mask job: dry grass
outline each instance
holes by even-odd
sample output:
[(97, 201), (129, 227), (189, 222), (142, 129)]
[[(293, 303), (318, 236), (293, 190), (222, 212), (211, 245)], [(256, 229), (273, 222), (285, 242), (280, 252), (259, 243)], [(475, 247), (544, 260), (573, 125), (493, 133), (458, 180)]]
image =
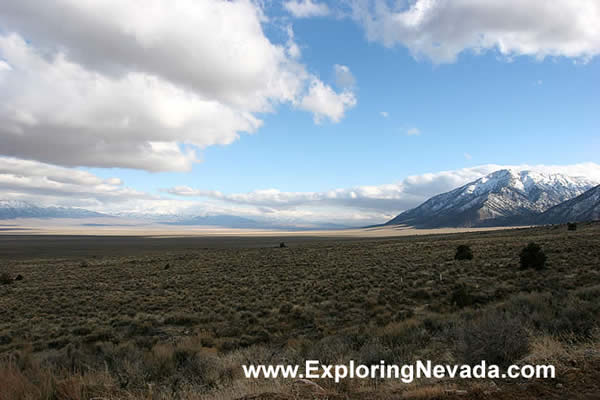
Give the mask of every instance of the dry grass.
[[(47, 258), (21, 256), (2, 261), (0, 271), (25, 278), (0, 287), (0, 357), (0, 387), (4, 388), (0, 400), (33, 399), (146, 398), (158, 399), (193, 398), (230, 399), (269, 391), (290, 397), (289, 382), (281, 380), (246, 380), (240, 375), (242, 363), (301, 363), (308, 358), (324, 362), (403, 363), (426, 359), (439, 362), (471, 362), (473, 355), (507, 364), (525, 360), (564, 363), (584, 357), (599, 344), (597, 329), (600, 312), (600, 224), (579, 224), (577, 232), (568, 232), (564, 226), (533, 229), (361, 241), (318, 241), (301, 243), (286, 239), (287, 248), (279, 248), (277, 240), (270, 247), (184, 248), (140, 252), (133, 248), (128, 254), (99, 251), (76, 257), (61, 256), (60, 245)], [(393, 382), (348, 379), (338, 384), (324, 379), (320, 384), (334, 397), (393, 391)], [(548, 257), (546, 270), (519, 270), (519, 251), (532, 240), (541, 245)], [(434, 398), (442, 386), (415, 387), (411, 398)], [(454, 260), (457, 245), (469, 244), (475, 257), (471, 260)], [(463, 301), (455, 301), (459, 287)]]

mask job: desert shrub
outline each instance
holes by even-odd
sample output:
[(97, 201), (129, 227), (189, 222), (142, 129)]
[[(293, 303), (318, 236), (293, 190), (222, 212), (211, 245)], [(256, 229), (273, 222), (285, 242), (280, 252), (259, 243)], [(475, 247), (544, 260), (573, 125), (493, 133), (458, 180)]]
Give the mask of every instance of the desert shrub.
[(179, 345), (173, 351), (172, 356), (174, 363), (175, 369), (189, 381), (202, 386), (209, 387), (214, 387), (218, 383), (220, 372), (222, 368), (221, 362), (217, 356), (200, 352), (196, 349), (192, 347)]
[(185, 326), (192, 326), (198, 323), (198, 318), (194, 316), (182, 313), (175, 313), (165, 317), (164, 324), (168, 325)]
[(342, 363), (343, 361), (353, 359), (354, 345), (357, 343), (349, 337), (341, 336), (328, 336), (308, 347), (302, 352), (302, 356), (306, 359), (318, 360), (325, 364), (331, 364)]
[(425, 348), (431, 342), (432, 335), (423, 324), (417, 322), (412, 320), (399, 323), (393, 323), (389, 325), (380, 333), (379, 338), (382, 344), (390, 348), (403, 359), (407, 360), (412, 357), (417, 350)]
[(13, 282), (13, 280), (10, 274), (6, 272), (4, 272), (0, 274), (0, 284), (5, 284), (3, 285), (12, 284)]
[(569, 222), (568, 224), (567, 222), (567, 227), (569, 231), (576, 231), (577, 229), (577, 225), (578, 224)]
[(483, 359), (489, 364), (494, 364), (505, 367), (513, 363), (527, 354), (529, 350), (529, 340), (528, 333), (519, 319), (510, 317), (506, 314), (494, 310), (490, 310), (476, 319), (466, 321), (459, 327), (457, 347), (457, 352), (462, 361), (470, 365), (479, 364)]
[(473, 290), (469, 286), (462, 284), (455, 286), (452, 292), (451, 296), (450, 301), (452, 305), (456, 305), (457, 307), (462, 308), (474, 305), (478, 302), (478, 297), (473, 295), (471, 292)]
[(508, 314), (521, 321), (523, 326), (528, 326), (548, 334), (555, 335), (573, 334), (576, 339), (587, 339), (600, 324), (600, 298), (596, 294), (600, 292), (596, 286), (591, 288), (577, 291), (575, 294), (569, 295), (565, 293), (536, 293), (515, 296), (500, 307)]
[(537, 270), (545, 269), (545, 263), (547, 258), (543, 250), (537, 243), (531, 242), (524, 248), (522, 250), (519, 256), (521, 269), (533, 268)]
[(238, 349), (240, 346), (239, 340), (235, 339), (230, 339), (222, 341), (218, 346), (217, 345), (219, 351), (225, 353)]
[(431, 296), (429, 292), (427, 290), (423, 289), (418, 289), (411, 293), (411, 297), (415, 299), (422, 300), (427, 300), (431, 298)]
[(365, 365), (374, 365), (379, 364), (381, 360), (385, 361), (387, 363), (399, 363), (407, 360), (403, 360), (403, 353), (399, 347), (393, 347), (388, 344), (384, 343), (378, 338), (374, 338), (361, 347), (358, 353), (358, 362)]
[(470, 246), (466, 245), (459, 245), (456, 250), (455, 257), (453, 257), (457, 260), (469, 260), (473, 259), (473, 254), (471, 249)]
[(22, 281), (24, 279), (23, 275), (19, 274), (15, 277), (15, 281)]
[(286, 302), (286, 303), (281, 304), (279, 311), (280, 314), (287, 314), (291, 312), (293, 308), (292, 304)]
[(575, 295), (580, 299), (591, 302), (596, 301), (600, 298), (600, 285), (596, 285), (594, 286), (589, 287), (585, 288), (582, 288), (576, 291)]
[(548, 324), (548, 331), (555, 334), (574, 334), (575, 337), (584, 339), (590, 337), (594, 329), (598, 327), (600, 322), (598, 318), (600, 314), (600, 305), (573, 299), (569, 299), (568, 302), (555, 311), (555, 317), (544, 321)]
[(78, 327), (72, 330), (72, 334), (78, 336), (84, 336), (88, 335), (92, 333), (92, 331), (90, 328), (86, 327)]
[(279, 247), (281, 248), (285, 248), (287, 247), (285, 243), (286, 242), (280, 242), (280, 243)]

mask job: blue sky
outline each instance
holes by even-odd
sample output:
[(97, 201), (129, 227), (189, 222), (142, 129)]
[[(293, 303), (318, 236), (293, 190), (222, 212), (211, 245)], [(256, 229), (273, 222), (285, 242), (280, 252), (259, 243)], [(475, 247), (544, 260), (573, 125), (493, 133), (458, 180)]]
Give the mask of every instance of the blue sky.
[[(596, 58), (584, 64), (562, 56), (538, 60), (530, 55), (508, 59), (492, 49), (479, 56), (467, 51), (452, 64), (436, 64), (426, 59), (415, 59), (405, 47), (389, 48), (367, 40), (361, 27), (349, 19), (322, 17), (291, 20), (303, 60), (316, 75), (333, 85), (335, 80), (333, 64), (347, 65), (356, 79), (357, 105), (348, 111), (341, 122), (315, 125), (310, 114), (299, 112), (289, 105), (280, 105), (274, 113), (262, 115), (265, 125), (254, 135), (241, 134), (240, 139), (231, 145), (210, 147), (202, 152), (203, 163), (195, 164), (189, 173), (146, 173), (142, 171), (118, 171), (143, 191), (182, 184), (233, 193), (272, 188), (288, 191), (322, 191), (342, 187), (393, 183), (405, 176), (490, 163), (503, 164), (566, 164), (597, 160), (597, 152), (600, 147), (600, 95), (600, 61)], [(271, 28), (273, 40), (281, 40), (281, 28)], [(280, 17), (287, 15), (278, 7), (266, 11)], [(412, 127), (419, 130), (419, 136), (406, 135)], [(110, 176), (113, 172), (95, 169), (94, 173)], [(386, 119), (380, 112), (388, 112)]]
[[(162, 30), (151, 32), (142, 24), (136, 39), (122, 45), (132, 54), (144, 46), (137, 61), (112, 52), (111, 46), (91, 40), (97, 32), (84, 33), (88, 27), (75, 27), (81, 37), (43, 34), (34, 26), (50, 28), (61, 18), (74, 25), (83, 18), (94, 18), (92, 1), (56, 16), (41, 17), (33, 11), (34, 2), (8, 1), (0, 10), (0, 61), (0, 84), (15, 115), (1, 114), (15, 130), (0, 132), (4, 157), (34, 161), (49, 167), (80, 171), (100, 181), (118, 178), (112, 193), (130, 193), (155, 205), (169, 205), (168, 210), (190, 207), (198, 213), (233, 212), (268, 218), (281, 212), (282, 218), (294, 218), (294, 212), (305, 206), (311, 211), (299, 212), (299, 220), (321, 205), (323, 219), (334, 203), (293, 205), (282, 211), (276, 199), (266, 215), (259, 208), (270, 207), (267, 200), (258, 203), (226, 199), (227, 195), (249, 194), (270, 188), (282, 193), (314, 193), (402, 183), (408, 177), (444, 171), (472, 171), (450, 182), (457, 184), (490, 170), (489, 166), (566, 166), (598, 162), (600, 115), (600, 60), (600, 24), (600, 7), (592, 1), (577, 5), (563, 0), (541, 10), (539, 2), (500, 2), (494, 11), (485, 3), (458, 1), (443, 9), (442, 1), (371, 1), (323, 2), (302, 0), (261, 4), (236, 0), (228, 6), (216, 0), (182, 1), (184, 20), (163, 1), (156, 0)], [(29, 98), (17, 93), (8, 81), (24, 84), (33, 91), (44, 84), (31, 79), (29, 59), (49, 52), (59, 56), (44, 69), (58, 70), (60, 57), (81, 70), (76, 78), (67, 76), (58, 91), (70, 85), (87, 85), (64, 92), (65, 110), (81, 113), (81, 117), (61, 127), (62, 120), (53, 116), (63, 112), (42, 94)], [(71, 204), (100, 209), (127, 209), (132, 203), (96, 194), (97, 187)], [(387, 213), (371, 214), (361, 206), (344, 205), (348, 219), (375, 220), (405, 209), (410, 202), (401, 201)], [(221, 41), (227, 54), (228, 39), (249, 49), (245, 59), (233, 60), (214, 52), (208, 40)], [(211, 111), (199, 123), (193, 116), (206, 113), (190, 97), (223, 105), (222, 115)], [(166, 87), (158, 93), (128, 78), (141, 72)], [(109, 42), (123, 33), (121, 28), (88, 24)], [(309, 102), (312, 84), (332, 95), (328, 103)], [(349, 69), (355, 85), (338, 85), (335, 65)], [(204, 34), (193, 29), (212, 12), (217, 28)], [(86, 84), (83, 76), (106, 80), (109, 96)], [(146, 116), (147, 99), (156, 97), (157, 122)], [(170, 152), (147, 151), (149, 141), (165, 142)], [(68, 103), (78, 92), (86, 92), (85, 109)], [(285, 88), (262, 87), (255, 77), (284, 83)], [(12, 185), (8, 195), (18, 198), (30, 196), (34, 189), (20, 193)], [(243, 68), (256, 62), (260, 73), (244, 75)], [(239, 74), (244, 91), (227, 86)], [(128, 3), (121, 16), (143, 11)], [(201, 73), (201, 62), (213, 62), (216, 68)], [(50, 193), (47, 202), (65, 203), (66, 199)], [(471, 17), (456, 21), (451, 7)], [(196, 160), (186, 157), (184, 148), (196, 151)], [(98, 130), (97, 126), (114, 117), (115, 123)], [(280, 65), (267, 65), (268, 57), (279, 58)], [(155, 38), (161, 35), (168, 46), (161, 48)], [(116, 110), (107, 103), (122, 101), (124, 105)], [(503, 25), (487, 21), (491, 12)], [(60, 140), (52, 153), (50, 137)], [(118, 90), (140, 94), (130, 99)], [(91, 51), (108, 56), (100, 62)], [(450, 188), (448, 183), (425, 192)], [(145, 56), (149, 45), (156, 58)], [(205, 195), (207, 191), (219, 191), (219, 196)], [(567, 15), (572, 27), (561, 24)], [(219, 72), (231, 67), (231, 76)], [(174, 28), (189, 23), (189, 30)], [(248, 116), (261, 121), (256, 126)], [(172, 94), (174, 103), (164, 102)]]

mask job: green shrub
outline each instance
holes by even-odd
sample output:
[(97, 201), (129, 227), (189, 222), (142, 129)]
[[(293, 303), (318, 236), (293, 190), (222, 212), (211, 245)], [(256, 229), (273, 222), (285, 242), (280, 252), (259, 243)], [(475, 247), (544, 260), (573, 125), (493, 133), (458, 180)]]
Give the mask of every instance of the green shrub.
[(520, 254), (520, 263), (521, 269), (533, 268), (537, 270), (545, 269), (545, 263), (547, 258), (541, 247), (537, 243), (531, 242), (524, 248), (522, 250)]
[(459, 245), (456, 250), (456, 253), (454, 258), (457, 260), (469, 260), (473, 259), (473, 254), (471, 249), (470, 246), (466, 245)]

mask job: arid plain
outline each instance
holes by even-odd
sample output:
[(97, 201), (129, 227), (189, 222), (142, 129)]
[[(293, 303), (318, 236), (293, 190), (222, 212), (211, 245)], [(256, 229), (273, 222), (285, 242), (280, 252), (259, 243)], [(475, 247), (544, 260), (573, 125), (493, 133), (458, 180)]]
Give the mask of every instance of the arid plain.
[[(275, 232), (193, 231), (176, 234), (167, 230), (132, 231), (129, 227), (100, 228), (97, 236), (81, 235), (93, 227), (78, 231), (65, 228), (44, 234), (31, 230), (4, 230), (0, 236), (0, 271), (5, 279), (0, 287), (0, 400), (30, 399), (153, 398), (160, 399), (429, 398), (594, 398), (600, 389), (600, 336), (597, 325), (600, 312), (600, 223), (587, 223), (570, 232), (565, 225), (470, 232), (426, 231), (381, 228), (333, 232)], [(242, 377), (242, 363), (301, 364), (307, 359), (318, 359), (325, 363), (344, 363), (351, 359), (362, 363), (409, 363), (419, 359), (442, 363), (471, 363), (480, 358), (496, 364), (553, 363), (557, 368), (556, 380), (418, 381), (408, 385), (394, 380), (347, 379), (337, 384), (329, 380), (316, 381), (322, 392), (304, 393), (293, 380), (250, 380)], [(539, 243), (547, 256), (546, 269), (520, 269), (519, 252), (530, 242)], [(462, 244), (471, 246), (473, 260), (455, 260), (456, 247)]]

